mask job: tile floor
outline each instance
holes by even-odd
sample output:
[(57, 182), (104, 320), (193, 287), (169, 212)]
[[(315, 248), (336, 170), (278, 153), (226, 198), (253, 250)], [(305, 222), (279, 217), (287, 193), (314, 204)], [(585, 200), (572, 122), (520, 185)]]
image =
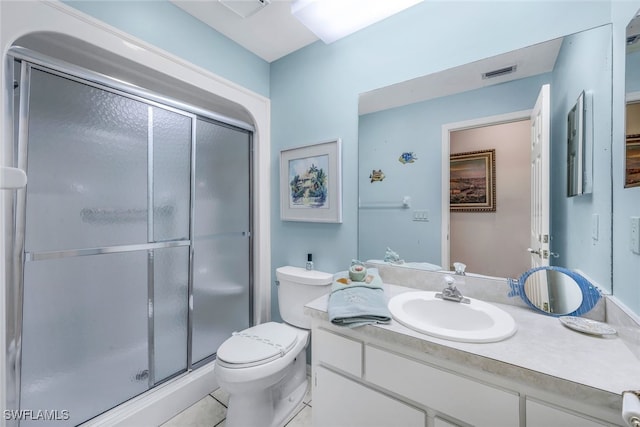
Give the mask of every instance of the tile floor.
[[(227, 407), (228, 403), (228, 395), (220, 389), (218, 389), (212, 393), (166, 422), (160, 427), (224, 427)], [(286, 424), (286, 427), (311, 427), (311, 395), (309, 385), (307, 392), (301, 404), (296, 409), (294, 418)]]

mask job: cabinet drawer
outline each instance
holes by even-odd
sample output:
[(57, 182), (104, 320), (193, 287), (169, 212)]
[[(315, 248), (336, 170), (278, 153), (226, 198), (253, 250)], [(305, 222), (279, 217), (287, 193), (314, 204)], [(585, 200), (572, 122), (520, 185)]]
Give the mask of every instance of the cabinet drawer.
[(317, 367), (315, 371), (313, 394), (312, 414), (314, 427), (425, 427), (426, 414), (419, 410), (383, 394), (368, 388), (322, 367)]
[(526, 404), (526, 423), (527, 427), (546, 427), (554, 425), (560, 425), (564, 427), (602, 427), (608, 425), (581, 416), (567, 411), (563, 409), (527, 399)]
[(518, 394), (505, 391), (392, 353), (366, 345), (366, 381), (377, 385), (447, 415), (478, 427), (519, 426), (519, 398)]
[(315, 329), (312, 333), (312, 338), (313, 342), (312, 349), (312, 356), (314, 360), (314, 365), (321, 364), (328, 365), (360, 378), (362, 375), (362, 343), (358, 341), (338, 335), (323, 329)]

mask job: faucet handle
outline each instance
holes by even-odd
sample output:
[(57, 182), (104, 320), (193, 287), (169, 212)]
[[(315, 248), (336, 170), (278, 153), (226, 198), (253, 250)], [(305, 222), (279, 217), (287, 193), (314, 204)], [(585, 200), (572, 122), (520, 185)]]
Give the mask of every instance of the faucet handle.
[(456, 276), (457, 275), (465, 275), (466, 264), (459, 262), (454, 262), (453, 264)]
[(447, 288), (451, 289), (455, 289), (455, 280), (452, 276), (448, 275), (444, 275), (444, 280), (447, 286)]

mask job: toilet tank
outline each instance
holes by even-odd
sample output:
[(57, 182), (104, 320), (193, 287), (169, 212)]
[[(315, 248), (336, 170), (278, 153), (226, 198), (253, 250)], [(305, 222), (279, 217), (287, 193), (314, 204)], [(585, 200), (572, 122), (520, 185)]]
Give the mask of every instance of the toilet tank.
[(278, 302), (280, 314), (283, 320), (287, 323), (300, 328), (311, 329), (311, 321), (309, 317), (304, 314), (304, 305), (313, 300), (321, 296), (330, 292), (333, 279), (333, 274), (291, 266), (284, 266), (276, 269), (276, 277), (279, 283), (278, 290)]

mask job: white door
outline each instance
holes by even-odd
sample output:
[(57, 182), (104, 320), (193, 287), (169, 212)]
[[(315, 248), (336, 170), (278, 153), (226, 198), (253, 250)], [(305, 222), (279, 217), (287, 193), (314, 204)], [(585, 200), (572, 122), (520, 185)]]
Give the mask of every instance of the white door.
[[(550, 164), (550, 86), (547, 84), (542, 87), (531, 116), (531, 226), (529, 251), (531, 256), (531, 268), (549, 265), (549, 232), (550, 190), (549, 186)], [(548, 286), (546, 282), (546, 275), (535, 274), (528, 277), (526, 293), (532, 303), (542, 310), (549, 311), (549, 297)]]
[(542, 87), (531, 116), (531, 230), (529, 251), (531, 255), (531, 268), (549, 265), (549, 226), (550, 198), (549, 194), (550, 154), (550, 86), (547, 84)]

